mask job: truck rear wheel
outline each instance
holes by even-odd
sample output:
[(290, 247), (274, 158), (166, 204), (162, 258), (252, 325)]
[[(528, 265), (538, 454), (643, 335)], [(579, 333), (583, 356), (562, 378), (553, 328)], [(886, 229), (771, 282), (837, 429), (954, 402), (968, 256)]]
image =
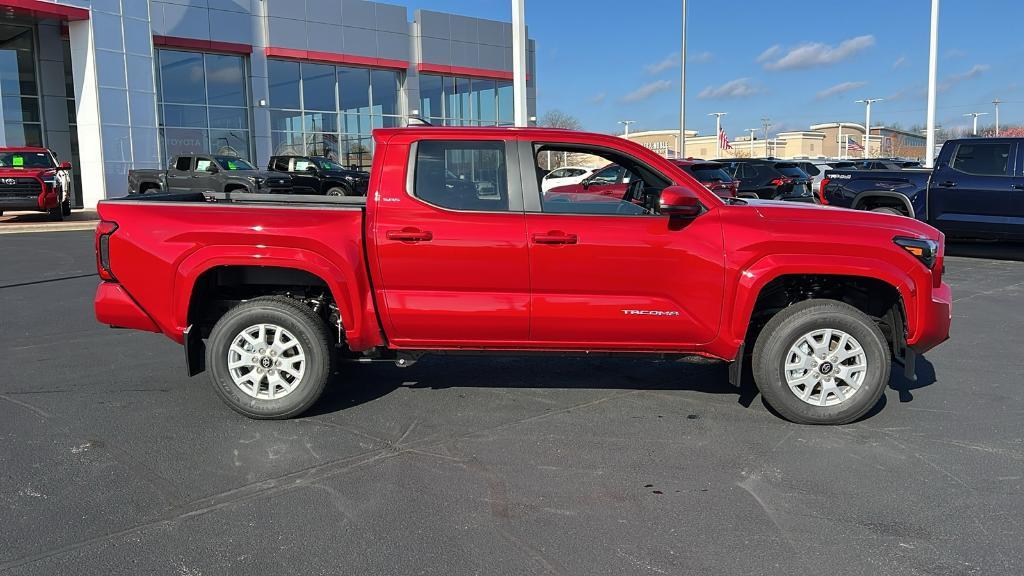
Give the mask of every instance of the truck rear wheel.
[(345, 186), (331, 186), (326, 192), (326, 196), (350, 196), (354, 195), (351, 189)]
[(332, 371), (332, 355), (327, 326), (310, 308), (287, 297), (270, 296), (256, 298), (237, 305), (222, 316), (211, 332), (207, 345), (206, 363), (216, 392), (235, 411), (254, 419), (283, 419), (297, 416), (309, 408), (320, 396)]
[(755, 382), (768, 404), (789, 421), (806, 424), (844, 424), (855, 421), (876, 405), (888, 383), (891, 369), (891, 355), (884, 336), (874, 321), (858, 309), (839, 301), (819, 299), (800, 302), (777, 313), (767, 324), (758, 336), (753, 353), (753, 370)]

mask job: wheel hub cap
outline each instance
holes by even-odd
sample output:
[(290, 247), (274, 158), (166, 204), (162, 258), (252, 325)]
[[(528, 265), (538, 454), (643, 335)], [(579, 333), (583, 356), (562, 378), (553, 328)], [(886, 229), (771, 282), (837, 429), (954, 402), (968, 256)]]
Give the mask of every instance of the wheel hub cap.
[(226, 359), (229, 373), (235, 385), (248, 396), (262, 400), (279, 399), (294, 391), (301, 383), (306, 367), (304, 351), (299, 341), (288, 330), (273, 324), (258, 324), (246, 328), (237, 334), (229, 348)]
[(841, 330), (831, 329), (818, 329), (798, 337), (788, 352), (783, 369), (786, 383), (793, 394), (808, 404), (821, 407), (837, 405), (846, 401), (858, 391), (865, 380), (868, 368), (865, 351), (856, 339)]

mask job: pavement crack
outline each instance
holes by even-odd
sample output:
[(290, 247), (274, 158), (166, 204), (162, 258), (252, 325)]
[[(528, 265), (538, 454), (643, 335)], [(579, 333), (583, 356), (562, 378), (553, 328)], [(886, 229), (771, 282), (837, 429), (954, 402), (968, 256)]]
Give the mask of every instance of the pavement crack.
[(0, 285), (0, 289), (12, 288), (30, 286), (49, 283), (99, 276), (94, 271), (94, 273), (66, 276), (25, 282)]

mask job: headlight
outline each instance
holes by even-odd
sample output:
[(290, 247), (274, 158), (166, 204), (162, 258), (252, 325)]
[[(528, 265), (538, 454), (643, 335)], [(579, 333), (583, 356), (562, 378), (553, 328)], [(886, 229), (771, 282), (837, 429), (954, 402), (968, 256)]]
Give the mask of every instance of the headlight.
[(915, 257), (920, 261), (929, 269), (934, 267), (938, 253), (939, 244), (936, 240), (905, 237), (897, 237), (892, 241)]
[(355, 177), (350, 175), (346, 175), (345, 177), (344, 175), (344, 179), (349, 182), (353, 182), (357, 180), (356, 179)]

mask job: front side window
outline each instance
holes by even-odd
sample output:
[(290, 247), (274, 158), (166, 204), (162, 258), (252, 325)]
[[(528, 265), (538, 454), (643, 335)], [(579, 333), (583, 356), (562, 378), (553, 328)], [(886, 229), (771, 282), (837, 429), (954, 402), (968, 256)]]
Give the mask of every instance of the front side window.
[(963, 143), (958, 146), (951, 165), (953, 169), (970, 174), (994, 176), (1009, 176), (1011, 171), (1010, 159), (1013, 145), (1009, 142), (993, 142), (991, 143)]
[(296, 158), (295, 163), (294, 172), (302, 172), (307, 171), (311, 167), (315, 167), (314, 163), (308, 159), (304, 158)]
[(414, 171), (414, 196), (428, 203), (447, 209), (477, 211), (509, 211), (509, 203), (504, 143), (499, 141), (444, 141), (426, 140), (418, 143)]
[(209, 159), (203, 158), (198, 158), (196, 161), (196, 172), (213, 172), (213, 161)]
[(534, 160), (539, 161), (548, 151), (558, 154), (566, 153), (575, 156), (574, 161), (589, 163), (604, 161), (613, 163), (599, 171), (579, 187), (556, 188), (541, 193), (541, 211), (547, 213), (635, 216), (656, 214), (656, 201), (661, 190), (670, 184), (670, 180), (660, 173), (631, 157), (603, 149), (594, 151), (574, 149), (569, 145), (564, 149), (557, 145), (545, 145), (538, 148)]

